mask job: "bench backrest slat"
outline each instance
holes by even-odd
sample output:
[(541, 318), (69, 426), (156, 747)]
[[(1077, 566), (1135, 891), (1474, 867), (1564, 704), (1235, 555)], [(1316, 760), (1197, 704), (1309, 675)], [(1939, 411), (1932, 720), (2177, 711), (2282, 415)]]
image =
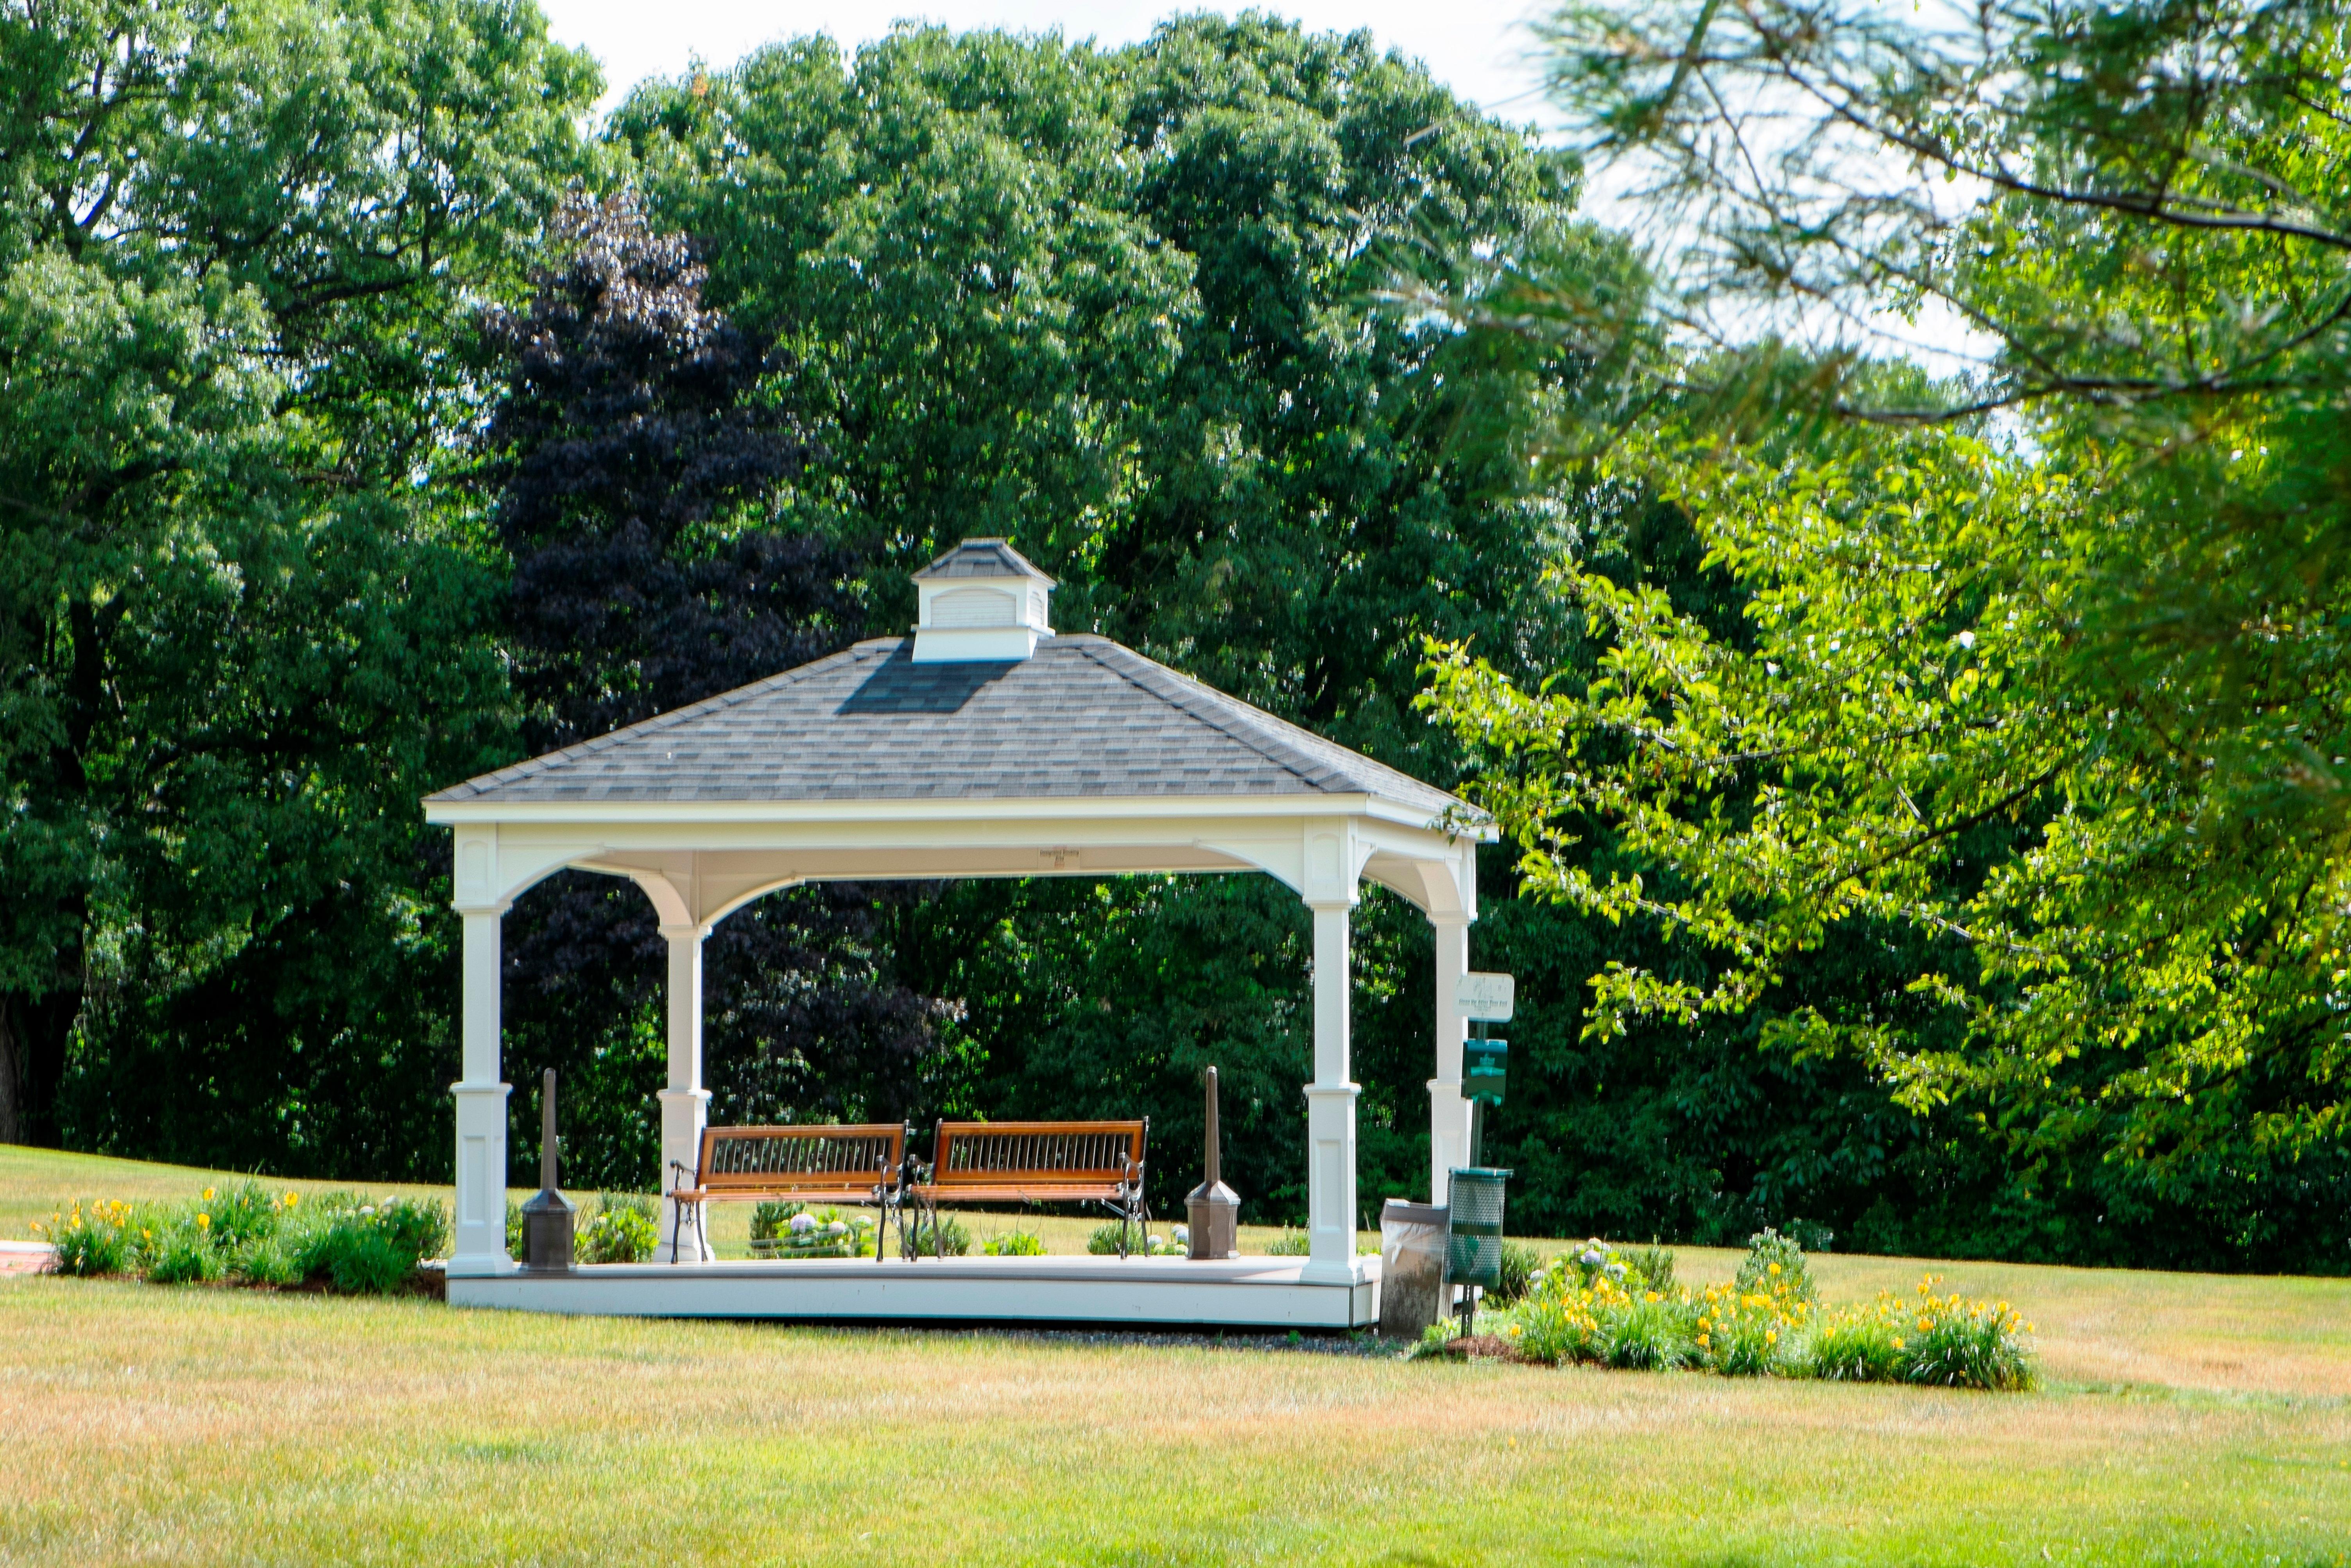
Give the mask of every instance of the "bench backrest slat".
[(892, 1124), (763, 1127), (711, 1127), (705, 1130), (701, 1156), (700, 1184), (707, 1190), (784, 1188), (851, 1192), (870, 1190), (885, 1172), (894, 1173), (903, 1159), (904, 1127)]
[(1022, 1185), (1046, 1187), (1056, 1184), (1097, 1186), (1126, 1180), (1143, 1162), (1146, 1123), (1136, 1121), (1089, 1123), (940, 1123), (931, 1180), (935, 1186)]

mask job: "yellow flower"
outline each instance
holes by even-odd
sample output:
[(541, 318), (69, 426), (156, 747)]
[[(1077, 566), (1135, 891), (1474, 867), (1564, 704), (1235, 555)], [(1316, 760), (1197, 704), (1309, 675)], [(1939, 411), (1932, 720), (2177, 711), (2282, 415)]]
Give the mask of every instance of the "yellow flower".
[(285, 1198), (286, 1207), (290, 1209), (298, 1206), (301, 1195), (297, 1191), (288, 1191)]
[(1777, 1330), (1767, 1330), (1766, 1338), (1768, 1343), (1776, 1343), (1778, 1336)]
[[(1776, 1261), (1768, 1265), (1768, 1273), (1771, 1276), (1776, 1278), (1782, 1271), (1781, 1266)], [(207, 1192), (207, 1197), (211, 1196)]]
[(1710, 1348), (1709, 1335), (1701, 1332), (1697, 1337), (1697, 1343), (1702, 1350)]
[(1893, 1341), (1893, 1348), (1898, 1351), (1905, 1349), (1907, 1341), (1898, 1337)]
[(204, 1200), (208, 1202), (214, 1200), (215, 1188), (206, 1187), (203, 1195)]
[(208, 1213), (199, 1213), (197, 1220), (200, 1229), (208, 1229), (211, 1223), (211, 1218)]
[(1661, 1301), (1662, 1297), (1658, 1292), (1652, 1291), (1646, 1292), (1645, 1300), (1649, 1302), (1656, 1302)]

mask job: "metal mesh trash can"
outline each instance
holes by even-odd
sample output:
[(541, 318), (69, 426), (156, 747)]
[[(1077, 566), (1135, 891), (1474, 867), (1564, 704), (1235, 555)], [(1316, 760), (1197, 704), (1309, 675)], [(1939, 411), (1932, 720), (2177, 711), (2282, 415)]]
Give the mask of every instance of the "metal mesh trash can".
[(1450, 1170), (1450, 1195), (1447, 1276), (1448, 1283), (1490, 1289), (1499, 1284), (1506, 1182), (1513, 1173), (1508, 1169), (1486, 1167), (1458, 1167)]

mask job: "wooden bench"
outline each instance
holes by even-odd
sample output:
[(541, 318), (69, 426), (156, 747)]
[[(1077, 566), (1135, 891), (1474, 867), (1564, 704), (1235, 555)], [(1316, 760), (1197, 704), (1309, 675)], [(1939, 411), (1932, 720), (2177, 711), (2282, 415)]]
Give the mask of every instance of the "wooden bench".
[(930, 1166), (904, 1194), (929, 1210), (935, 1255), (942, 1254), (936, 1209), (940, 1202), (1063, 1202), (1101, 1204), (1121, 1221), (1121, 1256), (1127, 1254), (1127, 1227), (1139, 1224), (1147, 1239), (1149, 1218), (1144, 1186), (1147, 1120), (1113, 1122), (940, 1122)]
[(908, 1127), (903, 1124), (706, 1127), (702, 1134), (697, 1168), (689, 1172), (681, 1161), (670, 1162), (677, 1184), (668, 1195), (678, 1203), (679, 1218), (673, 1234), (672, 1262), (676, 1263), (685, 1214), (691, 1213), (698, 1237), (707, 1246), (703, 1213), (710, 1202), (734, 1200), (814, 1203), (874, 1203), (883, 1212), (875, 1235), (876, 1261), (882, 1260), (883, 1231), (901, 1199)]

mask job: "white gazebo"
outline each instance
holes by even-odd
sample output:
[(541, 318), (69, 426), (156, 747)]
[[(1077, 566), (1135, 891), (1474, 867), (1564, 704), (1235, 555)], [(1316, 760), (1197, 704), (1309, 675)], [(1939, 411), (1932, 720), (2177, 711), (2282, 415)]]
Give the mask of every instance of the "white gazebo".
[[(1106, 639), (1050, 632), (1050, 580), (1001, 539), (969, 539), (916, 574), (920, 622), (912, 638), (880, 640), (428, 797), (426, 820), (455, 828), (455, 905), (464, 917), (462, 1081), (456, 1084), (455, 1242), (449, 1270), (452, 1302), (571, 1311), (779, 1317), (1039, 1318), (1352, 1326), (1376, 1316), (1377, 1259), (1356, 1257), (1355, 1099), (1350, 1060), (1349, 918), (1367, 878), (1420, 907), (1436, 929), (1431, 1095), (1431, 1197), (1445, 1202), (1448, 1168), (1465, 1160), (1468, 1114), (1459, 1087), (1464, 1030), (1453, 1005), (1475, 909), (1475, 840), (1491, 835), (1456, 798), (1203, 685)], [(811, 881), (1262, 871), (1293, 888), (1313, 912), (1314, 1058), (1308, 1099), (1310, 1256), (1221, 1261), (1077, 1258), (765, 1262), (697, 1260), (689, 1227), (686, 1263), (590, 1268), (561, 1277), (518, 1272), (505, 1246), (508, 1087), (500, 1070), (500, 918), (525, 889), (567, 867), (631, 878), (655, 906), (668, 947), (668, 1082), (663, 1099), (662, 1187), (673, 1159), (694, 1165), (709, 1096), (702, 1085), (702, 943), (717, 922), (760, 895)], [(1196, 1157), (1190, 1150), (1154, 1150), (1155, 1163)]]

